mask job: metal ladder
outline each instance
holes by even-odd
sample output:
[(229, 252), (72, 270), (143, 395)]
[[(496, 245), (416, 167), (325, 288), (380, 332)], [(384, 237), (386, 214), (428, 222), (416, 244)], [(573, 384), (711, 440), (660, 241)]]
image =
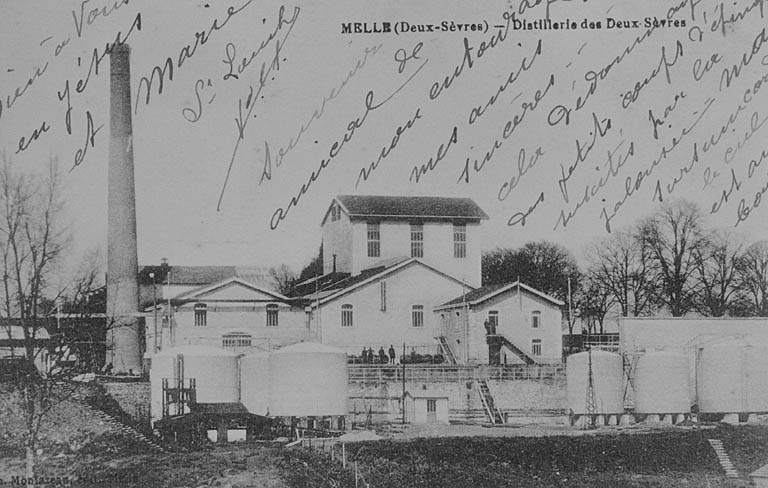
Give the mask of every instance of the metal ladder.
[(496, 424), (503, 424), (504, 420), (503, 416), (498, 408), (495, 404), (487, 383), (486, 380), (476, 380), (475, 384), (477, 389), (483, 406), (487, 416), (491, 423)]
[(446, 359), (448, 360), (449, 364), (458, 364), (457, 360), (454, 353), (447, 340), (445, 336), (440, 336), (437, 338), (441, 348)]

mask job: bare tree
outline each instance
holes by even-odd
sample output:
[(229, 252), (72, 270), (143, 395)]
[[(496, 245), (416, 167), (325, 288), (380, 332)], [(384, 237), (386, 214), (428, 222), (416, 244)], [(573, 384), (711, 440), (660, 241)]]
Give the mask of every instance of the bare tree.
[(278, 292), (284, 295), (290, 294), (296, 281), (297, 276), (287, 265), (283, 264), (278, 267), (273, 267), (269, 269), (269, 274), (272, 280), (274, 286)]
[(600, 277), (598, 270), (591, 270), (587, 270), (585, 282), (583, 286), (584, 290), (579, 299), (579, 307), (581, 318), (587, 323), (587, 333), (604, 333), (604, 321), (607, 314), (616, 302), (615, 296), (611, 288), (607, 287)]
[(698, 248), (694, 249), (698, 282), (697, 291), (697, 308), (702, 315), (717, 317), (726, 316), (733, 308), (734, 302), (738, 297), (740, 290), (740, 284), (737, 273), (743, 246), (739, 239), (723, 231), (719, 231), (711, 234)]
[(651, 271), (650, 266), (649, 251), (633, 230), (619, 230), (593, 244), (588, 251), (589, 273), (589, 279), (593, 286), (598, 286), (604, 290), (610, 290), (613, 297), (613, 302), (619, 306), (622, 316), (638, 316), (643, 315), (651, 311), (653, 293), (649, 281)]
[(657, 290), (656, 297), (660, 305), (664, 306), (673, 317), (680, 317), (694, 309), (698, 283), (695, 277), (696, 273), (697, 253), (705, 241), (701, 222), (702, 218), (700, 209), (693, 203), (684, 200), (671, 203), (666, 203), (653, 215), (643, 221), (640, 225), (638, 234), (642, 244), (649, 250), (654, 273), (652, 286)]
[[(52, 302), (44, 297), (51, 275), (69, 240), (61, 222), (63, 203), (61, 199), (61, 181), (56, 162), (51, 160), (45, 174), (23, 173), (3, 154), (0, 170), (0, 251), (3, 291), (2, 310), (6, 326), (20, 330), (23, 347), (23, 355), (27, 365), (33, 365), (44, 354), (49, 355), (49, 361), (57, 361), (56, 354), (63, 353), (62, 348), (42, 348), (40, 339), (46, 335), (47, 316), (45, 308)], [(34, 476), (35, 455), (40, 428), (44, 418), (58, 402), (57, 391), (62, 390), (59, 382), (47, 377), (45, 369), (41, 374), (17, 374), (14, 378), (14, 387), (20, 399), (26, 432), (25, 447), (28, 476)]]
[(749, 304), (748, 315), (765, 317), (768, 316), (768, 241), (762, 239), (748, 247), (739, 263), (738, 272), (739, 280), (745, 299)]

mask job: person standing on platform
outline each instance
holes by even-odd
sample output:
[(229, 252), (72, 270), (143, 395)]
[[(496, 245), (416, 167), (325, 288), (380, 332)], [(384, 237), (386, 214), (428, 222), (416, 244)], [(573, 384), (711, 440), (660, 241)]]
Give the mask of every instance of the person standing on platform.
[(393, 346), (394, 345), (390, 345), (389, 351), (390, 364), (395, 364), (396, 354), (396, 352)]

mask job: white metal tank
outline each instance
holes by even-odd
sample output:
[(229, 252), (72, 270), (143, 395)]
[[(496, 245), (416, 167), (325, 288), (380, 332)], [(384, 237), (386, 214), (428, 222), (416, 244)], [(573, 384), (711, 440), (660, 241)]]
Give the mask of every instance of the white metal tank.
[(185, 386), (189, 379), (194, 378), (196, 387), (196, 401), (200, 403), (226, 403), (239, 401), (239, 385), (237, 356), (233, 352), (214, 347), (189, 345), (166, 349), (153, 356), (150, 376), (152, 395), (152, 417), (156, 420), (162, 416), (162, 379), (166, 378), (175, 381), (181, 376), (185, 381)]
[(270, 416), (319, 416), (346, 415), (348, 411), (347, 401), (348, 395), (347, 357), (344, 351), (316, 343), (302, 342), (273, 352), (270, 357)]
[(690, 400), (689, 369), (688, 358), (682, 352), (662, 351), (646, 352), (637, 361), (634, 373), (634, 400), (635, 412), (643, 414), (658, 414), (689, 413), (691, 404)]
[(270, 354), (265, 352), (247, 355), (240, 358), (240, 373), (241, 395), (241, 402), (251, 413), (259, 415), (266, 415), (269, 411), (270, 379)]
[(741, 340), (728, 340), (706, 345), (699, 351), (697, 361), (697, 391), (699, 411), (703, 413), (747, 413), (768, 412), (768, 346), (749, 344)]
[[(596, 414), (622, 414), (624, 410), (623, 394), (624, 380), (621, 356), (605, 351), (591, 351), (592, 372), (596, 410)], [(582, 352), (568, 356), (566, 364), (566, 370), (568, 390), (568, 405), (575, 415), (586, 415), (590, 352)]]

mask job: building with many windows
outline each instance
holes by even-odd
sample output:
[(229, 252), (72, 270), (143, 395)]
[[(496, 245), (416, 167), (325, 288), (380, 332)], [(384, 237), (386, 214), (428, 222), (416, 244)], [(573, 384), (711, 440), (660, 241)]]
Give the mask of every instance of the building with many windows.
[[(319, 285), (317, 291), (302, 297), (310, 313), (310, 327), (312, 337), (321, 342), (345, 350), (350, 354), (360, 355), (363, 347), (377, 351), (382, 346), (386, 351), (393, 344), (399, 352), (404, 343), (422, 353), (436, 354), (438, 344), (439, 322), (431, 310), (447, 299), (471, 288), (457, 279), (415, 258), (401, 258), (352, 276), (341, 275), (337, 280)], [(305, 287), (311, 289), (313, 283), (305, 283)]]
[(273, 290), (265, 268), (159, 266), (143, 268), (140, 273), (141, 294), (147, 315), (147, 351), (159, 350), (168, 346), (197, 345), (222, 347), (239, 352), (271, 348), (307, 340), (321, 342), (357, 356), (370, 347), (374, 352), (394, 346), (399, 357), (404, 343), (419, 354), (442, 354), (459, 362), (482, 363), (490, 361), (486, 323), (495, 330), (500, 351), (491, 361), (516, 362), (522, 357), (539, 363), (561, 355), (561, 302), (520, 283), (479, 288), (481, 276), (480, 223), (488, 217), (472, 200), (459, 198), (356, 196), (334, 197), (322, 222), (324, 274), (296, 284), (290, 298)]
[(356, 275), (366, 269), (376, 267), (391, 259), (405, 257), (417, 258), (439, 270), (465, 282), (473, 288), (481, 285), (481, 240), (479, 234), (480, 222), (489, 218), (473, 200), (464, 198), (369, 196), (340, 195), (333, 199), (322, 222), (324, 265), (324, 273), (340, 272)]
[[(489, 285), (469, 292), (435, 307), (434, 312), (440, 319), (440, 333), (455, 350), (462, 362), (475, 363), (499, 362), (503, 365), (524, 362), (560, 362), (562, 352), (562, 311), (563, 302), (519, 282), (508, 284)], [(489, 358), (490, 343), (496, 343), (500, 348), (498, 358)]]
[[(288, 298), (268, 288), (254, 285), (234, 276), (220, 281), (186, 291), (171, 298), (157, 301), (157, 313), (149, 306), (147, 325), (148, 348), (155, 346), (151, 315), (160, 316), (158, 349), (166, 348), (170, 346), (195, 345), (222, 347), (238, 352), (246, 352), (254, 348), (265, 350), (309, 339), (307, 316), (303, 308)], [(172, 311), (169, 325), (167, 312), (169, 305)]]

